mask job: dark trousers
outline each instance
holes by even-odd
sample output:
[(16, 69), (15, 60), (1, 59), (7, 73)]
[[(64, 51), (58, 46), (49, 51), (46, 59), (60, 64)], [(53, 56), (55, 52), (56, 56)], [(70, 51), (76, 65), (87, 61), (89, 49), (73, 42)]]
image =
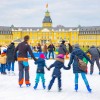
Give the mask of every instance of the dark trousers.
[(8, 71), (12, 70), (13, 72), (14, 70), (14, 62), (11, 62), (7, 63), (8, 67)]
[(50, 58), (51, 53), (52, 53), (52, 57), (54, 60), (54, 51), (49, 51), (49, 60)]
[[(93, 62), (93, 65), (96, 60), (96, 62), (97, 66), (99, 70), (100, 73), (100, 68), (99, 57), (92, 57), (91, 61)], [(90, 72), (93, 73), (94, 69), (94, 65), (92, 66), (90, 68)]]
[(1, 64), (1, 73), (5, 73), (5, 68), (6, 70), (5, 66), (6, 68), (6, 64)]
[(56, 78), (58, 78), (58, 88), (61, 88), (61, 77), (55, 77), (53, 76), (49, 84), (48, 89), (50, 90)]
[(24, 72), (25, 74), (25, 84), (30, 84), (29, 79), (29, 66), (25, 66), (23, 63), (23, 61), (20, 61), (18, 62), (19, 66), (19, 84), (23, 84), (24, 78)]

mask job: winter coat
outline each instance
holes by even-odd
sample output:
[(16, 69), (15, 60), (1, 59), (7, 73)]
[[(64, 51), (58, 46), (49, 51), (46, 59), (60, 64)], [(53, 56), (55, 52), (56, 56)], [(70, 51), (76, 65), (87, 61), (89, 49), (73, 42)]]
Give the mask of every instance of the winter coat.
[(37, 50), (39, 51), (36, 52), (42, 52), (42, 50), (41, 46), (37, 46)]
[(65, 56), (67, 52), (68, 54), (67, 48), (66, 50), (66, 45), (62, 44), (59, 46), (58, 53), (60, 54), (64, 54)]
[(86, 52), (89, 52), (90, 53), (92, 58), (95, 57), (100, 57), (100, 53), (98, 49), (94, 46), (93, 46)]
[(14, 62), (14, 54), (15, 46), (12, 44), (10, 44), (7, 49), (7, 54), (6, 52), (7, 56), (7, 63), (12, 62)]
[(73, 65), (73, 73), (79, 73), (84, 72), (79, 68), (78, 64), (78, 61), (76, 57), (76, 55), (79, 59), (83, 60), (84, 56), (92, 65), (92, 62), (88, 57), (80, 48), (76, 47), (71, 54), (69, 64), (68, 65), (70, 69), (72, 63)]
[(34, 56), (32, 51), (30, 47), (30, 45), (28, 45), (28, 43), (24, 41), (24, 42), (19, 43), (17, 47), (15, 49), (14, 56), (16, 60), (16, 53), (18, 50), (18, 57), (27, 58), (28, 58), (28, 51), (29, 53), (34, 60), (37, 60)]
[(52, 77), (61, 77), (61, 68), (66, 69), (64, 70), (68, 70), (68, 68), (64, 66), (64, 62), (61, 62), (59, 58), (57, 58), (57, 59), (52, 65), (51, 64), (49, 68), (51, 69), (53, 66), (54, 68), (53, 72)]
[(70, 54), (73, 50), (73, 48), (70, 44), (69, 46), (69, 52)]
[(43, 73), (44, 75), (44, 67), (46, 67), (45, 60), (41, 58), (38, 58), (36, 62), (35, 60), (35, 64), (37, 65), (37, 73)]
[(51, 52), (55, 51), (55, 49), (54, 45), (49, 45), (48, 47), (48, 51)]
[(43, 51), (43, 52), (47, 52), (48, 47), (45, 45), (44, 44)]

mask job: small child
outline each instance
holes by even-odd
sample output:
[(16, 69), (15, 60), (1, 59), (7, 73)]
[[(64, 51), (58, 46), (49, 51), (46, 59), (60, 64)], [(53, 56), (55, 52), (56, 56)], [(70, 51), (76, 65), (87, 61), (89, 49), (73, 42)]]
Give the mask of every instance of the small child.
[(56, 61), (47, 69), (49, 70), (53, 67), (55, 67), (52, 75), (52, 78), (49, 84), (48, 89), (49, 90), (50, 90), (56, 78), (58, 78), (58, 91), (60, 92), (62, 90), (61, 87), (61, 73), (60, 69), (63, 68), (66, 70), (68, 70), (64, 65), (64, 55), (63, 54), (59, 54), (56, 58)]
[(45, 84), (45, 80), (44, 76), (45, 72), (44, 71), (44, 67), (46, 67), (47, 68), (45, 63), (45, 59), (44, 61), (45, 57), (44, 54), (40, 54), (40, 56), (36, 62), (35, 60), (35, 64), (37, 64), (37, 69), (35, 82), (35, 86), (32, 88), (36, 89), (37, 89), (37, 88), (40, 78), (42, 79), (42, 83), (44, 90), (46, 88)]
[[(3, 64), (1, 64), (1, 74), (6, 75), (7, 74), (5, 70), (6, 70), (6, 62)], [(6, 52), (7, 50), (5, 48), (1, 54), (1, 58), (2, 57), (6, 57)], [(5, 59), (7, 58), (3, 58)]]

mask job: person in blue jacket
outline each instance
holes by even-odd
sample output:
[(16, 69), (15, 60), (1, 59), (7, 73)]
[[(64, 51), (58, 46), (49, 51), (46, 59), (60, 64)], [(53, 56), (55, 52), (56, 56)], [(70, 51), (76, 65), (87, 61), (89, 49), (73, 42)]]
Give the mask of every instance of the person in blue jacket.
[(64, 55), (63, 54), (59, 54), (56, 58), (56, 61), (51, 65), (50, 66), (48, 69), (49, 71), (53, 66), (54, 68), (54, 72), (53, 70), (52, 78), (49, 84), (48, 89), (49, 90), (50, 90), (56, 78), (58, 79), (58, 91), (59, 91), (63, 90), (61, 88), (61, 68), (64, 68), (66, 71), (67, 69), (64, 65)]
[[(79, 66), (78, 66), (78, 60), (77, 57), (82, 60), (85, 57), (91, 63), (91, 66), (93, 64), (92, 61), (88, 58), (88, 56), (79, 48), (79, 44), (76, 44), (74, 45), (74, 50), (72, 52), (70, 57), (70, 61), (69, 60), (68, 67), (70, 69), (71, 68), (71, 64), (73, 64), (73, 72), (75, 74), (75, 89), (77, 91), (78, 90), (78, 78), (79, 78), (79, 72), (81, 74), (83, 80), (84, 80), (84, 82), (88, 91), (91, 92), (93, 90), (90, 88), (87, 78), (86, 78), (86, 73), (79, 68)], [(76, 56), (78, 56), (76, 57)]]
[(45, 89), (46, 88), (45, 84), (45, 80), (44, 73), (45, 75), (44, 68), (45, 66), (47, 68), (45, 63), (45, 59), (44, 61), (45, 57), (43, 53), (41, 53), (40, 56), (37, 61), (35, 61), (36, 66), (37, 65), (36, 77), (35, 82), (35, 86), (32, 88), (37, 89), (38, 84), (41, 77), (43, 88)]

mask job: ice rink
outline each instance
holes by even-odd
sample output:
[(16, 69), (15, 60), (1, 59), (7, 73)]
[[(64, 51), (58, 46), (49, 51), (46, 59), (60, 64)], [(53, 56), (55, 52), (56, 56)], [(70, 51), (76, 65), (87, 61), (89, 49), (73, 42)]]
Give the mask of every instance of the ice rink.
[[(37, 89), (38, 90), (34, 90), (33, 87), (35, 83), (36, 69), (36, 65), (34, 65), (34, 61), (32, 60), (29, 61), (30, 69), (30, 78), (31, 86), (27, 88), (25, 84), (23, 84), (23, 88), (20, 88), (18, 84), (18, 64), (16, 61), (15, 66), (15, 71), (16, 75), (15, 76), (1, 75), (0, 73), (0, 100), (100, 100), (100, 75), (98, 75), (98, 70), (95, 64), (94, 68), (94, 72), (92, 76), (88, 74), (87, 73), (87, 78), (89, 82), (90, 86), (92, 89), (92, 93), (90, 93), (88, 92), (82, 79), (80, 75), (79, 80), (79, 88), (78, 92), (75, 92), (74, 89), (74, 75), (72, 69), (67, 71), (62, 69), (62, 91), (60, 92), (58, 92), (58, 86), (57, 79), (55, 82), (52, 88), (48, 93), (48, 91), (47, 89), (43, 90), (41, 80)], [(49, 72), (46, 68), (45, 70), (46, 86), (48, 86), (49, 82), (50, 82), (53, 69), (53, 67)], [(54, 62), (54, 60), (47, 60), (46, 63), (49, 68), (49, 66), (50, 64)], [(66, 59), (65, 64), (67, 67), (68, 60), (67, 61)], [(90, 66), (88, 63), (88, 68), (89, 70)]]

